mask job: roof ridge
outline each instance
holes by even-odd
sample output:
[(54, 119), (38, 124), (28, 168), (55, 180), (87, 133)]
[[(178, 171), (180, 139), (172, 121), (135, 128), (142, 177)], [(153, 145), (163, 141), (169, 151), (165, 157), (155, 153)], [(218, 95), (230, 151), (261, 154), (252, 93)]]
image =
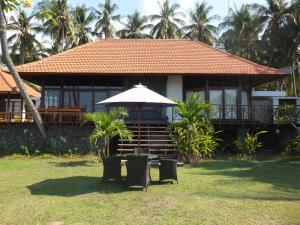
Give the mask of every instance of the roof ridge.
[(226, 51), (222, 51), (222, 50), (215, 47), (207, 44), (200, 41), (191, 40), (191, 41), (196, 43), (200, 45), (202, 45), (215, 50), (226, 55), (228, 55), (235, 58), (239, 60), (250, 64), (256, 66), (258, 66), (265, 69), (272, 70), (276, 72), (278, 72), (282, 74), (284, 74), (283, 72), (278, 69), (262, 65), (258, 63), (256, 63), (241, 57), (234, 54)]

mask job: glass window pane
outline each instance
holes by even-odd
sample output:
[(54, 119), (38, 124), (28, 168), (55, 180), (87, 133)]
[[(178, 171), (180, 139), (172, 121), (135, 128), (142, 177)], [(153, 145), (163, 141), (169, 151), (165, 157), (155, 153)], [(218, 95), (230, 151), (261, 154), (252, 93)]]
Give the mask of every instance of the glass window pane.
[[(95, 92), (95, 103), (101, 102), (102, 101), (108, 98), (108, 94), (107, 91), (99, 91)], [(104, 105), (95, 104), (95, 111), (98, 112), (105, 112), (106, 110), (106, 106)]]
[(195, 93), (197, 93), (199, 95), (200, 101), (201, 102), (205, 102), (205, 91), (203, 90), (199, 90), (201, 91), (187, 91), (186, 94), (186, 100), (190, 98), (189, 97)]
[(246, 91), (242, 91), (242, 118), (245, 119), (249, 119), (250, 112), (249, 108), (248, 97), (248, 93)]
[(222, 91), (220, 90), (210, 90), (209, 92), (210, 102), (212, 106), (211, 118), (214, 119), (221, 119), (222, 117)]
[(58, 107), (59, 105), (59, 90), (45, 90), (45, 104), (46, 108), (49, 107)]
[(80, 92), (80, 107), (84, 109), (87, 112), (92, 112), (93, 108), (92, 109), (93, 98), (92, 100), (93, 95), (92, 97), (92, 92)]
[(76, 91), (65, 91), (64, 94), (64, 106), (67, 107), (76, 107), (78, 104), (78, 92)]
[(225, 119), (236, 119), (237, 117), (237, 90), (235, 89), (225, 89)]

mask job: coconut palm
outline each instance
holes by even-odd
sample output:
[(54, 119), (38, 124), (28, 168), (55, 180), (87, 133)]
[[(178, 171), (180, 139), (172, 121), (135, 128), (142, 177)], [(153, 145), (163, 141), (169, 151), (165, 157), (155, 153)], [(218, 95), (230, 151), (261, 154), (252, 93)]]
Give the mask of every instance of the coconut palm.
[(75, 43), (77, 46), (89, 42), (91, 39), (92, 28), (90, 26), (93, 21), (94, 21), (95, 17), (93, 12), (88, 8), (84, 5), (82, 5), (74, 8), (71, 12), (75, 29)]
[(111, 0), (104, 0), (104, 4), (99, 4), (99, 9), (101, 10), (94, 9), (97, 20), (96, 24), (95, 25), (95, 33), (100, 34), (104, 33), (106, 39), (107, 38), (113, 38), (114, 32), (115, 34), (115, 29), (112, 23), (115, 21), (120, 21), (120, 15), (116, 15), (114, 14), (118, 9), (118, 5), (114, 3), (113, 4)]
[(37, 39), (35, 33), (36, 31), (40, 30), (39, 25), (33, 23), (32, 21), (35, 17), (35, 14), (33, 14), (28, 17), (25, 12), (26, 11), (21, 10), (17, 16), (13, 16), (10, 18), (10, 22), (7, 27), (8, 30), (13, 32), (14, 34), (8, 38), (8, 43), (13, 45), (11, 47), (12, 53), (11, 51), (12, 56), (16, 56), (17, 64), (22, 64), (34, 61), (42, 57), (46, 56), (43, 45)]
[(180, 30), (179, 26), (180, 26), (184, 25), (184, 21), (181, 19), (185, 15), (181, 12), (177, 12), (181, 5), (177, 4), (171, 4), (169, 0), (165, 0), (162, 4), (159, 1), (160, 12), (159, 14), (155, 14), (150, 16), (151, 21), (158, 21), (153, 27), (150, 33), (154, 38), (162, 39), (166, 39), (177, 38), (181, 36), (180, 34)]
[(224, 22), (219, 25), (220, 29), (227, 29), (221, 36), (220, 40), (224, 45), (226, 50), (247, 59), (250, 59), (254, 61), (259, 61), (259, 50), (258, 46), (259, 42), (259, 36), (263, 30), (262, 19), (258, 13), (252, 13), (250, 5), (242, 5), (240, 9), (230, 9), (230, 15), (226, 18)]
[(43, 30), (44, 34), (48, 35), (57, 43), (60, 48), (60, 51), (63, 51), (67, 46), (71, 46), (75, 38), (74, 35), (74, 25), (71, 14), (69, 8), (67, 0), (44, 0), (37, 4), (36, 11), (39, 18), (43, 21), (43, 25), (44, 29)]
[(202, 2), (201, 4), (196, 2), (194, 10), (191, 10), (189, 14), (190, 19), (192, 23), (182, 28), (184, 34), (183, 38), (187, 38), (195, 40), (198, 40), (208, 44), (212, 45), (215, 40), (215, 36), (217, 32), (217, 27), (211, 24), (212, 21), (219, 18), (217, 15), (210, 16), (210, 11), (211, 13), (212, 7), (208, 6), (206, 2)]
[[(42, 120), (40, 115), (29, 96), (25, 90), (23, 82), (18, 73), (11, 59), (9, 52), (7, 40), (7, 24), (6, 19), (4, 14), (4, 10), (6, 11), (10, 11), (14, 9), (21, 2), (14, 0), (6, 0), (1, 2), (0, 7), (0, 32), (1, 48), (4, 61), (14, 79), (23, 99), (24, 99), (25, 103), (29, 110), (31, 112), (39, 130), (44, 139), (45, 137), (46, 139), (46, 132), (43, 125)], [(27, 0), (26, 5), (32, 3)]]
[(147, 23), (148, 22), (148, 18), (145, 16), (141, 15), (141, 13), (137, 10), (132, 13), (132, 14), (127, 16), (127, 21), (124, 25), (124, 28), (120, 30), (116, 33), (117, 35), (118, 36), (122, 38), (149, 38), (150, 36), (149, 34), (145, 33), (146, 30), (152, 28), (152, 25)]
[(292, 8), (290, 4), (285, 0), (266, 0), (266, 5), (254, 4), (251, 5), (253, 9), (257, 11), (261, 16), (261, 22), (264, 26), (265, 30), (262, 39), (264, 49), (266, 54), (264, 55), (269, 66), (275, 66), (279, 67), (284, 66), (281, 64), (282, 56), (282, 41), (284, 41), (286, 33), (284, 34), (282, 29), (287, 26), (289, 16), (292, 16)]
[(84, 124), (90, 122), (94, 123), (95, 127), (92, 133), (89, 138), (92, 147), (98, 148), (99, 144), (103, 143), (103, 148), (102, 150), (106, 158), (109, 154), (109, 144), (111, 139), (118, 136), (122, 139), (127, 139), (132, 140), (132, 134), (128, 130), (123, 120), (120, 118), (128, 115), (125, 109), (121, 108), (117, 108), (112, 111), (108, 113), (88, 113), (84, 115), (82, 123)]

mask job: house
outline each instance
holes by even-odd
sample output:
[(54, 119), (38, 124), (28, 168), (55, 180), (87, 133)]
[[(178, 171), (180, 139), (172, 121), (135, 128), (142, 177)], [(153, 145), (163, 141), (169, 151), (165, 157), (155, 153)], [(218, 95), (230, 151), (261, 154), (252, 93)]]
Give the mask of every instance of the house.
[[(41, 104), (39, 110), (50, 137), (49, 146), (57, 148), (82, 148), (87, 146), (85, 137), (90, 127), (83, 128), (80, 124), (80, 119), (85, 112), (100, 112), (108, 110), (103, 106), (96, 103), (130, 88), (134, 85), (140, 83), (171, 99), (186, 100), (191, 93), (196, 92), (200, 95), (202, 101), (210, 102), (214, 108), (210, 115), (213, 123), (219, 129), (223, 130), (222, 134), (237, 135), (239, 130), (262, 126), (272, 127), (274, 123), (273, 108), (268, 104), (261, 105), (262, 101), (258, 101), (252, 97), (252, 89), (260, 84), (282, 78), (288, 74), (279, 70), (259, 65), (197, 41), (185, 40), (127, 39), (117, 39), (115, 40), (100, 40), (77, 47), (35, 62), (18, 66), (17, 69), (22, 78), (42, 87)], [(149, 107), (143, 108), (142, 117), (141, 146), (159, 154), (166, 154), (175, 149), (166, 131), (167, 123), (173, 121), (178, 118), (171, 108), (166, 109)], [(131, 143), (121, 140), (111, 142), (120, 153), (132, 152), (137, 146), (136, 140)], [(127, 126), (132, 132), (136, 132), (137, 112), (135, 108), (129, 108), (129, 116), (126, 120)], [(28, 144), (34, 148), (39, 148), (43, 142), (36, 138)], [(36, 137), (36, 131), (32, 128), (28, 129)], [(15, 148), (20, 144), (24, 145), (24, 138), (22, 143), (15, 143)], [(11, 130), (6, 129), (9, 138)], [(23, 123), (23, 128), (31, 126)], [(21, 127), (20, 135), (24, 133)], [(75, 133), (73, 126), (77, 126)], [(262, 111), (265, 116), (260, 116)], [(227, 137), (230, 142), (232, 137)]]
[[(211, 116), (215, 124), (238, 124), (269, 123), (270, 121), (259, 121), (255, 119), (255, 107), (252, 103), (251, 88), (269, 81), (281, 78), (287, 74), (278, 70), (259, 65), (197, 41), (183, 40), (123, 39), (119, 40), (98, 40), (35, 62), (19, 66), (17, 68), (22, 78), (41, 86), (42, 90), (41, 106), (44, 110), (49, 109), (80, 108), (80, 112), (97, 112), (106, 110), (103, 106), (94, 104), (131, 87), (140, 82), (152, 89), (169, 98), (184, 100), (193, 92), (197, 92), (203, 100), (211, 103), (215, 109)], [(155, 108), (146, 108), (143, 113), (143, 120), (150, 122), (172, 121), (176, 117), (171, 109), (166, 110)], [(136, 109), (129, 109), (130, 121), (136, 120)]]
[[(32, 117), (27, 115), (25, 105), (19, 91), (13, 78), (11, 75), (0, 70), (0, 122), (27, 122), (32, 121)], [(24, 83), (26, 91), (37, 106), (39, 103), (41, 94), (28, 85)]]

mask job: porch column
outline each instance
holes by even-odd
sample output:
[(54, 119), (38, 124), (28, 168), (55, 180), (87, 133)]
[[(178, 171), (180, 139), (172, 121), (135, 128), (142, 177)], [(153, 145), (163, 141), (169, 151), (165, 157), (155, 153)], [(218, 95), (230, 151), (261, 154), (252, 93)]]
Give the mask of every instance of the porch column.
[[(167, 81), (167, 85), (166, 92), (167, 98), (172, 99), (176, 99), (182, 101), (183, 99), (183, 87), (182, 76), (168, 76)], [(166, 115), (168, 116), (168, 122), (172, 122), (173, 112), (172, 108), (168, 108), (167, 111)]]

